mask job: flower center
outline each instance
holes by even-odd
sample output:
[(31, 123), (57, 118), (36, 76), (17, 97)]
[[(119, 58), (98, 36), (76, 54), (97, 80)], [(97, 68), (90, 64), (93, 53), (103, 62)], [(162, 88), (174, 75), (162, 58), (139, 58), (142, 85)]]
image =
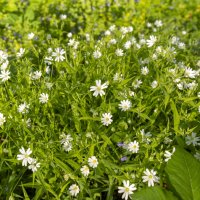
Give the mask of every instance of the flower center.
[(95, 160), (92, 161), (94, 165), (95, 164), (98, 162)]
[(111, 121), (110, 120), (109, 117), (106, 117), (105, 120), (107, 122)]
[(96, 90), (99, 92), (101, 91), (101, 86), (97, 86)]
[(25, 158), (28, 158), (30, 156), (27, 154), (25, 154)]
[(125, 192), (129, 192), (130, 191), (129, 187), (125, 187)]
[(150, 174), (148, 177), (150, 178), (148, 179), (153, 179), (153, 175)]

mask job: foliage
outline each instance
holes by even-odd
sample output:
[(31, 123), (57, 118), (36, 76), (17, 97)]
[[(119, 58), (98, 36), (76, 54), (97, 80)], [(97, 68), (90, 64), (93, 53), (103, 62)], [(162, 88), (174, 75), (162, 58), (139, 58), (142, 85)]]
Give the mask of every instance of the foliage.
[[(200, 176), (198, 175), (198, 171), (200, 167), (200, 163), (189, 153), (185, 150), (179, 147), (177, 147), (175, 152), (172, 157), (172, 158), (167, 165), (165, 170), (168, 178), (168, 182), (167, 187), (169, 188), (163, 188), (156, 186), (152, 188), (145, 188), (138, 192), (133, 195), (133, 198), (137, 200), (142, 199), (149, 199), (147, 200), (154, 199), (170, 199), (199, 199), (200, 195), (199, 191), (200, 183)], [(176, 194), (179, 198), (175, 197)], [(175, 195), (171, 194), (173, 192)], [(170, 190), (171, 192), (168, 191)]]
[[(37, 0), (5, 1), (1, 0), (0, 5), (0, 163), (0, 195), (2, 199), (71, 199), (88, 200), (99, 199), (113, 200), (122, 198), (118, 188), (123, 186), (124, 180), (128, 180), (138, 189), (133, 193), (134, 198), (145, 199), (147, 194), (155, 199), (173, 199), (178, 198), (187, 199), (198, 198), (199, 177), (196, 171), (199, 167), (200, 151), (200, 132), (200, 102), (199, 77), (200, 73), (199, 48), (199, 22), (200, 8), (197, 1), (180, 1), (142, 0), (138, 1), (126, 0), (75, 0), (71, 1), (67, 0)], [(155, 187), (147, 188), (148, 183), (143, 180), (144, 173), (147, 169), (155, 171), (159, 181), (154, 181)], [(74, 196), (70, 190), (71, 186), (78, 186), (79, 190)], [(101, 88), (97, 87), (98, 80), (101, 80)], [(90, 169), (87, 176), (87, 168), (83, 171), (84, 165)], [(110, 119), (102, 118), (105, 113)], [(106, 93), (100, 95), (99, 89)], [(94, 89), (99, 95), (94, 96)], [(179, 146), (174, 153), (175, 145)], [(26, 157), (22, 155), (26, 150)], [(94, 164), (88, 160), (93, 159)]]

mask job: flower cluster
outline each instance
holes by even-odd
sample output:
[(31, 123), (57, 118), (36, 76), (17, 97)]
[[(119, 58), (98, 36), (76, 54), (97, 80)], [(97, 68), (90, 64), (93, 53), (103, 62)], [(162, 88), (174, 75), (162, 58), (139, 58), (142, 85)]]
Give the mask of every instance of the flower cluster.
[[(16, 186), (15, 196), (25, 194), (24, 190), (18, 184), (35, 188), (45, 186), (45, 192), (37, 191), (38, 198), (45, 199), (52, 198), (59, 199), (78, 198), (76, 199), (113, 198), (106, 194), (109, 183), (111, 188), (109, 190), (116, 198), (128, 200), (145, 187), (162, 186), (166, 181), (166, 172), (163, 168), (170, 165), (178, 150), (177, 145), (184, 143), (195, 159), (200, 160), (200, 135), (199, 131), (200, 95), (199, 87), (200, 65), (198, 54), (198, 44), (196, 40), (196, 30), (198, 20), (187, 20), (192, 8), (186, 6), (184, 11), (185, 19), (179, 16), (173, 21), (170, 14), (165, 17), (166, 13), (175, 13), (177, 8), (173, 7), (177, 3), (169, 1), (159, 8), (151, 5), (152, 9), (162, 9), (158, 18), (147, 11), (144, 17), (137, 17), (141, 10), (149, 7), (140, 1), (133, 1), (130, 5), (120, 1), (106, 1), (105, 5), (99, 2), (83, 5), (81, 1), (57, 1), (36, 6), (33, 2), (22, 1), (11, 9), (28, 10), (24, 18), (21, 11), (14, 24), (13, 18), (5, 13), (12, 8), (5, 8), (1, 15), (0, 38), (1, 47), (0, 54), (0, 122), (2, 154), (3, 160), (12, 160), (9, 165), (2, 166), (3, 173), (14, 174), (19, 172), (20, 168), (16, 169), (14, 159), (20, 161), (24, 167), (38, 173), (25, 172), (26, 178), (22, 178)], [(136, 4), (136, 14), (133, 21), (128, 24), (127, 16), (133, 16), (131, 4)], [(31, 189), (30, 199), (35, 199), (34, 193)], [(8, 179), (3, 177), (2, 184), (7, 183)], [(6, 192), (2, 199), (8, 199)], [(85, 10), (83, 17), (79, 14)], [(107, 15), (102, 15), (106, 9)], [(117, 24), (110, 24), (116, 20)], [(194, 19), (197, 15), (194, 10)], [(172, 27), (167, 25), (173, 23)]]
[[(132, 192), (138, 189), (135, 186), (135, 184), (131, 184), (130, 186), (130, 182), (129, 180), (127, 181), (124, 180), (123, 183), (123, 187), (119, 186), (118, 189), (118, 193), (123, 193), (122, 195), (122, 199), (128, 200), (129, 196), (130, 195), (134, 193)], [(159, 182), (159, 177), (156, 176), (156, 174), (157, 172), (153, 170), (146, 169), (143, 173), (144, 173), (144, 176), (142, 176), (143, 182), (148, 182), (148, 187), (154, 186), (154, 182)]]
[(64, 150), (68, 152), (72, 150), (72, 143), (70, 143), (74, 140), (73, 139), (70, 134), (66, 135), (67, 134), (62, 133), (60, 137), (61, 137), (61, 143), (63, 146)]
[(17, 160), (21, 160), (22, 162), (22, 166), (27, 166), (28, 164), (28, 169), (32, 170), (32, 172), (36, 172), (40, 166), (40, 163), (37, 162), (37, 160), (31, 157), (30, 158), (30, 154), (32, 154), (32, 151), (29, 147), (26, 151), (23, 146), (20, 150), (19, 148), (19, 150), (21, 154), (18, 154), (17, 156)]

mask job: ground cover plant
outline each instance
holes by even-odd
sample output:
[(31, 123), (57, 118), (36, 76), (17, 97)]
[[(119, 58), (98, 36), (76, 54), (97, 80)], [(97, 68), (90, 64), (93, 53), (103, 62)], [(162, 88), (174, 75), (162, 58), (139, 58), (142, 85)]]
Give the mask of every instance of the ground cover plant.
[(71, 0), (37, 0), (5, 1), (1, 0), (0, 5), (0, 190), (0, 199), (6, 200), (21, 199), (47, 199), (66, 200), (70, 199), (89, 200), (113, 200), (126, 199), (149, 200), (154, 199), (165, 200), (200, 200), (200, 195), (200, 123), (200, 91), (199, 87), (200, 77), (200, 34), (199, 30), (200, 8), (198, 1), (176, 0), (142, 0), (138, 1), (124, 0)]

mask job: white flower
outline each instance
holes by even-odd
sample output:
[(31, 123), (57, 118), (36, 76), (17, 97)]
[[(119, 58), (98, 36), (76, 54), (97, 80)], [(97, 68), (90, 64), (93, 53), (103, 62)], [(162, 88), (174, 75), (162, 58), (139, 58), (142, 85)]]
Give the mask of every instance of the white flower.
[(29, 164), (31, 164), (32, 160), (33, 159), (29, 156), (32, 152), (30, 148), (26, 149), (28, 150), (26, 152), (23, 146), (20, 150), (19, 148), (19, 150), (21, 154), (18, 154), (17, 156), (17, 160), (22, 160), (22, 166), (27, 166), (27, 162)]
[(81, 170), (81, 172), (84, 176), (88, 176), (90, 171), (89, 170), (88, 166), (84, 165), (80, 170)]
[[(68, 46), (73, 46), (75, 43), (76, 42), (75, 39), (69, 39)], [(70, 34), (69, 32), (68, 34)]]
[(68, 152), (72, 150), (72, 144), (67, 142), (66, 141), (63, 145), (64, 150)]
[(131, 97), (135, 96), (135, 92), (130, 90), (129, 93), (129, 94)]
[(72, 142), (73, 140), (73, 139), (70, 134), (66, 135), (64, 133), (61, 135), (62, 141), (61, 139), (61, 144), (62, 144), (65, 151), (69, 152), (72, 148), (71, 140)]
[(148, 145), (151, 141), (150, 137), (153, 135), (149, 132), (145, 133), (144, 129), (140, 130), (140, 133), (142, 137), (142, 142), (146, 142)]
[(176, 78), (175, 80), (174, 78), (174, 83), (178, 83), (182, 80), (180, 78)]
[(70, 134), (66, 135), (67, 134), (62, 133), (60, 137), (62, 138), (61, 143), (61, 144), (68, 143), (72, 141), (73, 141), (73, 139)]
[(116, 25), (111, 25), (109, 28), (110, 31), (114, 31), (116, 27)]
[(31, 72), (30, 76), (32, 80), (37, 80), (41, 78), (42, 74), (42, 72), (40, 71), (36, 71), (32, 74)]
[(185, 43), (181, 42), (179, 44), (178, 42), (178, 46), (180, 49), (184, 49), (185, 47)]
[(128, 32), (132, 32), (133, 31), (133, 27), (131, 26), (129, 26), (128, 28), (127, 26)]
[(6, 118), (4, 117), (2, 113), (0, 113), (0, 126), (1, 126), (6, 122)]
[(86, 41), (90, 41), (90, 34), (88, 33), (85, 34)]
[(125, 50), (126, 49), (130, 49), (131, 45), (132, 45), (131, 41), (127, 41), (124, 45)]
[(117, 43), (116, 39), (111, 39), (109, 42), (109, 44), (116, 44)]
[(37, 163), (36, 159), (32, 159), (31, 163), (29, 163), (30, 165), (29, 164), (28, 169), (31, 169), (33, 171), (31, 172), (36, 172), (39, 167), (40, 167), (40, 163)]
[(88, 163), (90, 167), (95, 168), (98, 166), (98, 161), (96, 157), (94, 156), (93, 156), (88, 159)]
[(93, 52), (93, 57), (96, 59), (100, 58), (102, 55), (100, 51), (97, 50)]
[(107, 126), (112, 123), (113, 119), (112, 121), (112, 115), (109, 113), (104, 113), (103, 115), (102, 113), (101, 123), (102, 121), (103, 125)]
[(148, 22), (146, 25), (148, 28), (152, 27), (152, 24)]
[(151, 61), (150, 60), (149, 58), (144, 58), (146, 59), (139, 59), (139, 63), (142, 64), (147, 64)]
[(163, 53), (162, 52), (162, 48), (163, 47), (159, 46), (156, 48), (156, 52), (159, 54)]
[(43, 104), (48, 102), (49, 95), (44, 93), (40, 94), (39, 100), (41, 104), (42, 102)]
[(154, 182), (159, 182), (159, 177), (156, 176), (156, 174), (157, 172), (153, 170), (149, 171), (149, 169), (147, 169), (143, 172), (145, 175), (146, 176), (142, 176), (143, 182), (148, 182), (148, 187), (154, 186)]
[(133, 153), (138, 153), (139, 149), (139, 143), (136, 141), (132, 142), (130, 142), (127, 147), (128, 151), (132, 152)]
[(122, 81), (123, 79), (123, 75), (118, 73), (116, 73), (113, 78), (114, 81)]
[(196, 159), (200, 161), (200, 153), (196, 152), (196, 154), (194, 156)]
[(200, 137), (196, 137), (197, 134), (194, 132), (191, 133), (193, 134), (186, 136), (185, 140), (186, 138), (186, 144), (188, 145), (192, 144), (194, 146), (200, 145), (199, 141), (200, 143)]
[(67, 17), (67, 15), (65, 14), (61, 14), (60, 17), (61, 20), (65, 20)]
[(149, 72), (148, 66), (147, 68), (146, 66), (141, 68), (141, 72), (143, 75), (147, 75)]
[(7, 60), (8, 56), (9, 55), (5, 52), (1, 50), (0, 51), (0, 63), (5, 62), (3, 61)]
[(130, 109), (132, 105), (131, 101), (128, 100), (124, 100), (120, 102), (119, 107), (122, 111), (126, 111)]
[(141, 45), (137, 43), (136, 45), (137, 49), (140, 49), (141, 47)]
[(116, 55), (120, 57), (122, 57), (124, 54), (122, 49), (117, 49), (115, 52)]
[(1, 81), (4, 82), (10, 79), (10, 75), (9, 77), (10, 73), (11, 72), (4, 70), (2, 70), (0, 76)]
[(182, 82), (180, 83), (178, 83), (177, 86), (179, 90), (183, 90), (184, 88), (184, 83)]
[(62, 55), (65, 54), (65, 50), (59, 47), (55, 49), (55, 52), (52, 52), (52, 56), (55, 57), (55, 61), (58, 62), (62, 61), (66, 58)]
[(190, 90), (194, 90), (198, 87), (198, 83), (195, 81), (192, 82), (187, 84), (184, 86)]
[(47, 65), (51, 65), (53, 60), (53, 59), (50, 55), (49, 57), (45, 57), (44, 61)]
[(158, 27), (162, 27), (163, 25), (161, 20), (156, 20), (154, 23), (155, 26)]
[(179, 37), (173, 36), (171, 40), (171, 43), (174, 44), (178, 44), (178, 43), (180, 39), (178, 38)]
[(25, 49), (24, 48), (20, 48), (18, 54), (17, 52), (17, 57), (22, 57), (24, 55), (25, 51)]
[(185, 70), (184, 76), (190, 78), (195, 78), (197, 74), (197, 71), (196, 71), (189, 67), (186, 67)]
[(120, 31), (121, 31), (123, 35), (124, 35), (129, 32), (128, 28), (126, 27), (121, 27)]
[(157, 54), (153, 54), (152, 57), (153, 60), (156, 60), (158, 58)]
[(28, 34), (28, 39), (31, 40), (34, 38), (35, 34), (31, 32), (31, 33)]
[(52, 86), (53, 88), (53, 83), (48, 82), (44, 85), (46, 85), (47, 89), (51, 90)]
[(48, 53), (52, 53), (53, 51), (54, 50), (50, 47), (47, 49)]
[(77, 195), (80, 191), (79, 187), (75, 184), (74, 184), (69, 187), (69, 191), (72, 196), (77, 196)]
[(26, 121), (26, 123), (27, 127), (31, 127), (31, 119), (29, 117)]
[(156, 88), (158, 86), (158, 82), (156, 80), (152, 82), (151, 85), (152, 88)]
[(142, 46), (143, 45), (147, 42), (146, 41), (143, 37), (142, 40), (141, 38), (139, 42)]
[(94, 91), (93, 96), (97, 97), (98, 95), (102, 96), (106, 94), (104, 93), (106, 92), (102, 91), (108, 87), (108, 83), (107, 82), (101, 85), (101, 80), (96, 80), (96, 86), (92, 86), (90, 87), (90, 91)]
[(124, 180), (123, 183), (123, 187), (118, 187), (118, 193), (124, 193), (122, 195), (122, 199), (128, 200), (130, 194), (133, 194), (133, 191), (137, 190), (136, 189), (135, 184), (131, 184), (130, 186), (129, 180), (127, 181)]
[[(76, 51), (77, 47), (78, 49), (79, 41), (76, 41), (73, 46), (73, 50), (74, 48)], [(75, 53), (75, 52), (74, 51), (74, 53)]]
[(50, 68), (49, 66), (46, 66), (45, 70), (46, 74), (50, 74), (51, 69)]
[(137, 79), (132, 83), (134, 84), (132, 84), (135, 89), (139, 88), (142, 83), (142, 81)]
[(157, 37), (152, 35), (150, 35), (150, 39), (146, 40), (147, 45), (148, 47), (152, 47), (155, 43), (157, 41)]
[(105, 36), (107, 36), (111, 35), (111, 32), (108, 30), (105, 31)]
[(132, 37), (131, 39), (131, 43), (133, 44), (137, 44), (135, 43), (137, 42), (135, 37)]
[(167, 161), (171, 159), (171, 157), (175, 151), (175, 147), (174, 146), (171, 154), (170, 152), (166, 150), (164, 154), (165, 160), (165, 162), (169, 162)]
[(8, 60), (5, 60), (2, 64), (0, 68), (0, 70), (5, 71), (7, 69), (9, 62)]
[(200, 67), (200, 60), (198, 60), (196, 65), (199, 67)]
[(28, 112), (29, 107), (30, 106), (25, 103), (21, 104), (20, 104), (18, 108), (18, 112), (23, 114)]
[[(68, 38), (71, 38), (73, 35), (70, 31), (67, 35)], [(74, 41), (75, 41), (75, 40), (74, 39)]]

